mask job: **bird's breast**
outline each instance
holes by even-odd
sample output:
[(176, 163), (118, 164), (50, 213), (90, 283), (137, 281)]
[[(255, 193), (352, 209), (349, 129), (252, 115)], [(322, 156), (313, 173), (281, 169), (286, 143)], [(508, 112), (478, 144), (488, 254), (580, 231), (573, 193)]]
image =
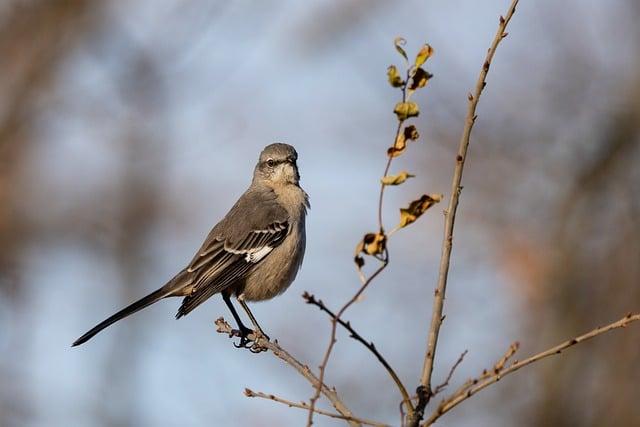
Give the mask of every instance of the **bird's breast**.
[(247, 301), (258, 301), (270, 299), (285, 291), (293, 282), (302, 263), (304, 257), (306, 238), (304, 217), (299, 221), (292, 225), (292, 229), (283, 242), (272, 251), (246, 278), (243, 289), (239, 290)]

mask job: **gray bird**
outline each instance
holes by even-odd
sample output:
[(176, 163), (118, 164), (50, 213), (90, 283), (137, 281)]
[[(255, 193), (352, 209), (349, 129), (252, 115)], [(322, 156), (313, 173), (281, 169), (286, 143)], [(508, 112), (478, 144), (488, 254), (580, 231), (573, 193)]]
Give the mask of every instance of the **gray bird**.
[(247, 346), (247, 335), (253, 331), (243, 324), (231, 301), (231, 296), (235, 296), (249, 317), (257, 332), (265, 336), (245, 301), (258, 301), (270, 299), (285, 291), (293, 281), (303, 260), (305, 249), (305, 216), (309, 207), (308, 196), (299, 185), (300, 178), (297, 166), (297, 153), (291, 145), (276, 143), (263, 148), (256, 166), (251, 185), (226, 215), (211, 231), (189, 265), (159, 289), (128, 306), (100, 323), (76, 340), (71, 346), (81, 345), (108, 326), (166, 297), (184, 297), (176, 318), (183, 317), (214, 294), (220, 293), (238, 325), (241, 333), (240, 346)]

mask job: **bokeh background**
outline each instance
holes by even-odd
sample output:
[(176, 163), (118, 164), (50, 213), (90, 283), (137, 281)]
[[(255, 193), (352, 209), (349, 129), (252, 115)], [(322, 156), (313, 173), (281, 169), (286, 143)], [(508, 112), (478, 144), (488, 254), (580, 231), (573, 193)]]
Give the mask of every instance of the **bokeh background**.
[[(427, 41), (437, 50), (427, 67), (435, 76), (416, 97), (423, 111), (415, 122), (423, 135), (392, 168), (416, 173), (417, 178), (387, 192), (384, 221), (391, 227), (397, 219), (397, 209), (423, 192), (448, 192), (468, 92), (472, 87), (507, 0), (405, 1), (175, 1), (3, 0), (0, 7), (0, 426), (188, 426), (303, 425), (307, 413), (243, 396), (244, 386), (301, 401), (313, 393), (308, 383), (273, 357), (236, 350), (226, 338), (214, 333), (213, 319), (228, 314), (220, 298), (213, 298), (186, 319), (174, 321), (179, 300), (166, 300), (110, 328), (81, 348), (69, 348), (74, 338), (122, 306), (160, 286), (188, 261), (205, 236), (247, 186), (260, 148), (276, 140), (291, 143), (299, 150), (303, 186), (311, 196), (307, 258), (294, 286), (278, 300), (256, 305), (254, 311), (270, 334), (312, 367), (318, 366), (330, 332), (326, 316), (303, 303), (300, 294), (307, 289), (335, 308), (358, 288), (351, 255), (362, 234), (375, 228), (378, 183), (396, 124), (392, 110), (399, 94), (386, 83), (386, 66), (401, 63), (391, 41), (404, 35), (411, 56)], [(452, 383), (458, 384), (496, 361), (512, 341), (520, 340), (524, 356), (640, 308), (640, 4), (635, 0), (605, 2), (592, 0), (522, 1), (493, 64), (472, 139), (456, 231), (452, 269), (435, 377), (441, 380), (464, 348), (470, 351)], [(640, 327), (606, 335), (512, 376), (470, 400), (440, 421), (450, 426), (640, 426)], [(374, 340), (412, 390), (418, 383), (437, 272), (443, 220), (440, 205), (390, 241), (392, 264), (347, 316), (362, 333)], [(341, 333), (327, 375), (356, 414), (398, 425), (398, 395), (388, 377), (364, 349)], [(340, 425), (334, 420), (316, 417), (317, 426)]]

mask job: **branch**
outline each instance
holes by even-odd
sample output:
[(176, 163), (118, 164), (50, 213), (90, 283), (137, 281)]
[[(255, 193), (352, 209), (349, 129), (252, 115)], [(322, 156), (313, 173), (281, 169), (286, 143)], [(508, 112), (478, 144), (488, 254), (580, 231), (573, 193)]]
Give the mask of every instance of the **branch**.
[(451, 189), (451, 195), (448, 207), (445, 213), (445, 225), (438, 281), (434, 296), (432, 316), (427, 342), (427, 346), (418, 394), (419, 398), (415, 413), (411, 416), (408, 424), (413, 427), (417, 426), (424, 413), (424, 409), (432, 396), (431, 380), (439, 333), (443, 318), (443, 311), (452, 247), (454, 226), (456, 213), (462, 188), (461, 181), (472, 129), (476, 119), (476, 108), (482, 92), (486, 84), (486, 77), (495, 53), (499, 44), (507, 35), (505, 30), (515, 11), (518, 0), (513, 0), (505, 17), (500, 17), (498, 29), (491, 45), (488, 51), (477, 81), (473, 95), (469, 94), (468, 107), (464, 128), (460, 139), (459, 146)]
[(307, 303), (317, 306), (321, 310), (325, 312), (333, 319), (334, 319), (350, 333), (350, 337), (361, 343), (377, 358), (387, 371), (397, 386), (403, 398), (403, 403), (407, 405), (413, 411), (413, 405), (410, 396), (401, 380), (390, 365), (377, 349), (374, 343), (366, 341), (351, 325), (351, 323), (338, 318), (330, 309), (326, 307), (322, 300), (317, 300), (314, 295), (304, 292), (303, 297)]
[(319, 379), (315, 385), (316, 392), (310, 400), (309, 410), (309, 414), (307, 422), (307, 426), (311, 426), (313, 423), (313, 415), (316, 402), (320, 396), (321, 391), (320, 386), (324, 381), (325, 372), (328, 361), (336, 341), (336, 336), (338, 320), (351, 305), (356, 302), (372, 281), (385, 269), (388, 264), (388, 252), (385, 248), (384, 253), (384, 259), (382, 259), (382, 264), (366, 281), (363, 275), (361, 275), (362, 286), (360, 288), (344, 306), (339, 310), (336, 316), (332, 318), (331, 324), (331, 332), (330, 341), (319, 369)]
[(438, 394), (442, 391), (448, 386), (450, 381), (452, 378), (454, 373), (457, 368), (462, 362), (464, 358), (468, 352), (468, 350), (465, 350), (454, 364), (450, 370), (444, 382), (439, 385), (435, 388), (433, 392), (433, 396), (437, 395)]
[[(335, 390), (328, 387), (312, 373), (308, 366), (301, 363), (280, 346), (277, 341), (269, 341), (260, 335), (251, 334), (247, 337), (254, 342), (256, 346), (270, 350), (274, 355), (295, 369), (315, 387), (319, 389), (329, 400), (335, 409), (346, 419), (355, 419), (354, 415), (338, 396)], [(231, 337), (239, 336), (239, 331), (235, 330), (221, 317), (215, 321), (217, 328), (217, 332), (227, 334)], [(348, 421), (351, 426), (359, 426), (361, 423), (354, 421)]]
[[(256, 392), (247, 388), (245, 388), (244, 394), (248, 397), (257, 397), (270, 400), (287, 405), (287, 406), (297, 408), (308, 410), (310, 409), (309, 404), (303, 401), (299, 403), (287, 400), (274, 395), (260, 392)], [(315, 413), (330, 417), (358, 423), (364, 425), (368, 425), (376, 427), (388, 427), (388, 425), (369, 420), (353, 417), (349, 417), (342, 415), (315, 408), (314, 409)]]
[[(362, 285), (354, 295), (338, 312), (335, 316), (332, 316), (330, 340), (321, 364), (319, 367), (319, 379), (321, 384), (323, 381), (327, 364), (336, 341), (336, 333), (338, 321), (347, 309), (356, 301), (369, 285), (375, 277), (385, 269), (389, 262), (389, 258), (388, 251), (385, 246), (381, 254), (376, 254), (375, 257), (382, 263), (376, 271), (367, 279), (364, 275), (361, 269), (361, 265), (357, 265), (357, 271)], [(378, 218), (379, 234), (386, 239), (387, 237), (384, 233), (383, 219), (382, 215), (384, 195), (386, 185), (381, 183), (378, 201)], [(316, 401), (320, 396), (320, 389), (316, 388), (315, 394), (311, 397), (307, 425), (309, 427), (313, 424), (313, 415)], [(406, 73), (406, 78), (405, 82), (402, 86), (402, 102), (407, 102), (407, 83), (411, 74), (411, 66)], [(403, 125), (406, 119), (398, 117), (398, 124), (395, 135), (394, 141), (394, 145), (401, 133)], [(388, 175), (394, 156), (388, 153), (388, 159), (385, 166), (383, 177)], [(407, 402), (409, 413), (412, 415), (414, 411), (411, 401), (405, 397), (403, 401)]]
[(578, 337), (568, 340), (554, 347), (530, 357), (522, 361), (516, 361), (506, 368), (504, 367), (508, 359), (514, 354), (517, 349), (517, 343), (513, 344), (502, 359), (489, 371), (485, 370), (480, 378), (467, 381), (463, 386), (450, 396), (442, 401), (438, 407), (426, 421), (425, 426), (431, 425), (444, 414), (479, 391), (497, 382), (503, 377), (516, 371), (523, 367), (548, 357), (559, 354), (564, 350), (575, 345), (603, 334), (615, 329), (622, 328), (633, 322), (640, 320), (640, 313), (630, 314), (617, 321), (602, 327), (597, 328)]

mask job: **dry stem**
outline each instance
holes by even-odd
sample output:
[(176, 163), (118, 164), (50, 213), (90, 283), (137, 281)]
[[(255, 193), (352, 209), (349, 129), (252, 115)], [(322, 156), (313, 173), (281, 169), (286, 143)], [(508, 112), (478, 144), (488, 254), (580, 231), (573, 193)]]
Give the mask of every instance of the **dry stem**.
[(497, 382), (503, 377), (516, 371), (523, 367), (538, 361), (547, 357), (559, 354), (564, 350), (575, 345), (610, 331), (614, 329), (626, 327), (630, 323), (640, 320), (640, 313), (633, 314), (629, 314), (617, 321), (595, 329), (577, 337), (566, 341), (556, 346), (521, 361), (516, 361), (506, 368), (504, 368), (508, 359), (512, 357), (518, 347), (516, 343), (511, 346), (505, 355), (496, 364), (492, 370), (486, 371), (478, 378), (467, 381), (466, 383), (450, 396), (443, 400), (437, 408), (425, 422), (425, 426), (431, 425), (444, 414), (479, 391)]
[(360, 288), (353, 296), (338, 312), (331, 322), (331, 332), (330, 341), (325, 353), (321, 364), (319, 368), (319, 380), (314, 387), (315, 387), (316, 391), (310, 401), (309, 410), (309, 414), (307, 422), (307, 426), (311, 426), (313, 423), (313, 415), (316, 402), (320, 396), (321, 391), (320, 386), (324, 381), (324, 377), (327, 364), (336, 341), (336, 336), (338, 320), (351, 305), (356, 302), (372, 281), (385, 269), (388, 264), (388, 253), (385, 248), (385, 254), (383, 263), (368, 279), (364, 280), (364, 276), (361, 276), (362, 284)]
[[(297, 408), (308, 410), (311, 408), (308, 403), (303, 401), (298, 403), (270, 394), (260, 392), (256, 392), (245, 387), (245, 395), (248, 397), (257, 397), (270, 400), (287, 405), (287, 406)], [(358, 423), (364, 425), (368, 425), (376, 427), (388, 427), (388, 425), (374, 421), (353, 417), (349, 417), (320, 409), (314, 408), (315, 413), (330, 417)]]
[(498, 45), (506, 36), (505, 30), (515, 11), (518, 0), (513, 0), (505, 17), (500, 17), (498, 29), (491, 45), (488, 51), (476, 84), (474, 94), (469, 96), (468, 107), (465, 124), (460, 140), (452, 182), (449, 204), (445, 213), (445, 223), (438, 282), (434, 295), (432, 317), (427, 342), (427, 346), (418, 394), (419, 398), (415, 413), (409, 415), (409, 425), (413, 427), (417, 426), (423, 415), (424, 409), (432, 396), (431, 380), (439, 333), (443, 318), (443, 311), (452, 247), (454, 224), (461, 191), (461, 181), (472, 129), (476, 119), (476, 108), (482, 92), (486, 84), (485, 80)]
[(327, 313), (332, 319), (336, 319), (340, 325), (344, 327), (350, 333), (350, 337), (363, 344), (379, 361), (387, 371), (397, 386), (403, 398), (403, 403), (412, 411), (414, 408), (406, 388), (394, 370), (378, 350), (373, 342), (366, 341), (352, 326), (350, 322), (340, 319), (324, 304), (322, 300), (316, 299), (314, 295), (304, 292), (303, 297), (308, 304), (316, 305), (321, 310)]
[[(269, 350), (277, 357), (295, 369), (315, 387), (319, 389), (329, 400), (335, 409), (346, 419), (355, 419), (354, 415), (339, 397), (334, 389), (328, 387), (313, 374), (307, 365), (301, 363), (280, 346), (277, 341), (269, 341), (260, 336), (250, 334), (248, 338), (256, 342), (258, 346)], [(217, 332), (227, 334), (231, 337), (238, 336), (239, 332), (235, 330), (221, 317), (215, 321), (217, 328)], [(354, 421), (348, 421), (351, 426), (359, 426), (361, 423)]]

